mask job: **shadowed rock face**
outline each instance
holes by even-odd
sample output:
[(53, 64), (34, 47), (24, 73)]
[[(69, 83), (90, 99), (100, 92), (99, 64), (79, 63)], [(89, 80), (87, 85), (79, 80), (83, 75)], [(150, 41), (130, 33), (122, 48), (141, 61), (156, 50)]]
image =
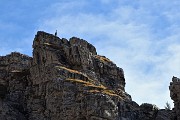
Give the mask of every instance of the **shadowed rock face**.
[(7, 87), (5, 85), (1, 84), (0, 85), (0, 98), (2, 98), (2, 100), (5, 96), (7, 91)]
[(28, 79), (30, 75), (29, 71), (31, 60), (32, 62), (32, 58), (22, 54), (15, 52), (12, 53), (6, 56), (1, 56), (0, 59), (0, 120), (24, 120), (26, 119), (27, 111), (26, 102), (27, 104), (27, 99), (26, 92), (28, 92), (27, 88), (31, 87), (27, 85), (29, 84)]
[(34, 39), (33, 46), (33, 56), (32, 58), (22, 54), (14, 52), (9, 55), (0, 57), (0, 120), (13, 120), (11, 119), (20, 120), (170, 120), (171, 111), (163, 110), (159, 110), (154, 105), (148, 104), (144, 104), (140, 106), (132, 100), (130, 95), (125, 92), (125, 81), (123, 69), (118, 67), (110, 60), (104, 56), (98, 55), (94, 46), (84, 40), (74, 37), (69, 40), (62, 38), (40, 31), (38, 31)]

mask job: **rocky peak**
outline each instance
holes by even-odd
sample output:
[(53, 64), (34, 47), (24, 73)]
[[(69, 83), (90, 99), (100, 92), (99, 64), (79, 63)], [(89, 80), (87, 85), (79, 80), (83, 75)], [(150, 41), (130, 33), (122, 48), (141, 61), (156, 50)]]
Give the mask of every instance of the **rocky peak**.
[(40, 71), (41, 67), (43, 71), (44, 67), (50, 65), (55, 64), (58, 66), (62, 66), (68, 69), (76, 70), (88, 76), (89, 78), (94, 80), (96, 85), (97, 84), (101, 84), (100, 83), (111, 89), (115, 89), (113, 90), (118, 91), (124, 90), (125, 84), (124, 74), (122, 69), (117, 67), (114, 63), (107, 58), (103, 56), (97, 55), (95, 47), (86, 41), (85, 40), (74, 37), (70, 38), (70, 40), (62, 39), (51, 34), (50, 34), (43, 32), (37, 32), (37, 34), (35, 37), (33, 45), (34, 49), (33, 54), (33, 65), (38, 65)]
[(29, 69), (27, 68), (31, 65), (30, 60), (31, 62), (32, 58), (26, 55), (24, 55), (18, 52), (12, 52), (11, 54), (4, 56), (0, 56), (0, 67), (4, 69), (5, 68), (7, 70), (11, 71), (15, 70), (19, 70), (21, 71), (25, 69)]
[(89, 43), (85, 40), (75, 37), (71, 37), (73, 38), (70, 38), (69, 42), (71, 46), (77, 46), (81, 48), (82, 49), (87, 50), (94, 55), (97, 55), (96, 49), (93, 45)]
[(24, 55), (20, 53), (16, 52), (12, 52), (11, 54), (4, 56), (0, 56), (0, 84), (3, 85), (7, 86), (8, 83), (10, 83), (8, 78), (9, 78), (19, 73), (19, 74), (25, 72), (30, 68), (31, 64), (32, 58), (26, 55)]
[[(82, 39), (73, 37), (68, 40), (64, 38), (60, 38), (54, 35), (42, 31), (38, 31), (33, 42), (33, 57), (31, 57), (15, 52), (5, 56), (0, 56), (0, 120), (12, 120), (10, 119), (19, 120), (172, 120), (172, 110), (160, 110), (152, 104), (145, 104), (139, 105), (131, 99), (131, 97), (125, 90), (125, 78), (123, 69), (118, 67), (109, 59), (104, 56), (98, 55), (94, 46)], [(179, 96), (178, 87), (179, 79), (175, 78), (174, 77), (170, 87), (172, 99), (174, 99), (176, 107), (175, 108), (177, 114), (179, 113), (178, 108), (179, 102), (178, 94)]]
[[(67, 116), (68, 119), (97, 119), (101, 118), (108, 119), (114, 119), (118, 116), (117, 105), (118, 100), (131, 100), (131, 97), (124, 91), (125, 83), (124, 73), (121, 68), (117, 67), (114, 63), (104, 56), (97, 55), (95, 47), (86, 41), (75, 37), (73, 37), (68, 40), (63, 38), (61, 39), (51, 34), (43, 32), (38, 32), (34, 39), (33, 46), (33, 61), (32, 66), (30, 70), (34, 94), (31, 98), (33, 100), (39, 101), (46, 101), (46, 105), (40, 105), (39, 107), (41, 110), (37, 113), (36, 109), (31, 111), (32, 118), (40, 114), (44, 111), (51, 116), (42, 116), (42, 120), (45, 117), (53, 117), (57, 119), (60, 114)], [(69, 112), (61, 113), (59, 109), (64, 107), (71, 112)], [(104, 108), (94, 109), (97, 107), (102, 105), (105, 104), (110, 108)], [(37, 104), (33, 102), (35, 101), (30, 101), (31, 104)], [(58, 103), (55, 106), (50, 103)], [(96, 103), (95, 107), (90, 105)], [(59, 110), (59, 114), (54, 114)], [(70, 106), (65, 105), (70, 103)], [(31, 105), (31, 109), (34, 109)], [(112, 99), (115, 99), (115, 104), (114, 101)], [(63, 99), (64, 103), (61, 102)], [(82, 104), (85, 108), (83, 109)], [(78, 103), (75, 101), (79, 101)], [(99, 113), (101, 110), (101, 114)], [(58, 99), (51, 99), (56, 98)]]
[(16, 52), (12, 52), (11, 54), (4, 56), (0, 56), (0, 118), (1, 120), (10, 119), (14, 118), (25, 119), (24, 115), (21, 113), (25, 113), (26, 109), (26, 102), (25, 97), (26, 97), (25, 93), (27, 84), (28, 84), (28, 80), (27, 80), (30, 73), (29, 74), (30, 65), (31, 67), (32, 58), (26, 55)]
[(176, 119), (179, 120), (180, 118), (180, 79), (176, 77), (173, 76), (172, 81), (170, 84), (169, 88), (170, 90), (170, 96), (171, 98), (174, 102), (174, 110), (173, 110), (175, 114)]

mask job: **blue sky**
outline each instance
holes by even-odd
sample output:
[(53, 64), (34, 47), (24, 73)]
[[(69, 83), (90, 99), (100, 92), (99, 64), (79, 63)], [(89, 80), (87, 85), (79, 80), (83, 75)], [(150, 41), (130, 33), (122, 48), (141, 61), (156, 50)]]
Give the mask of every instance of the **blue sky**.
[(1, 13), (0, 22), (0, 55), (4, 55), (14, 51), (18, 51), (31, 56), (32, 52), (32, 42), (37, 31), (40, 30), (45, 31), (53, 34), (57, 28), (58, 32), (58, 36), (61, 38), (69, 38), (73, 36), (82, 38), (93, 44), (97, 49), (98, 54), (106, 56), (116, 63), (120, 67), (124, 69), (126, 81), (126, 91), (131, 95), (133, 99), (140, 104), (146, 102), (155, 104), (162, 109), (167, 101), (173, 105), (169, 95), (168, 87), (171, 80), (172, 76), (180, 77), (180, 11), (180, 0), (101, 0), (35, 0), (8, 0), (0, 0), (0, 15)]

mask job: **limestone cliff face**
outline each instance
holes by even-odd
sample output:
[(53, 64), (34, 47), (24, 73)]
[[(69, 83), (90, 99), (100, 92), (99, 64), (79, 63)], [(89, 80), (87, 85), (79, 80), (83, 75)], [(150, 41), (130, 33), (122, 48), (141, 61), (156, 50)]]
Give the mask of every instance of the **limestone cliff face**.
[(69, 40), (63, 38), (61, 39), (51, 34), (39, 31), (35, 37), (33, 44), (33, 56), (32, 58), (22, 54), (14, 52), (9, 55), (0, 57), (0, 120), (170, 120), (171, 118), (172, 112), (167, 110), (159, 110), (156, 106), (146, 103), (139, 106), (136, 102), (132, 101), (131, 96), (125, 92), (125, 79), (123, 69), (118, 67), (110, 60), (104, 56), (98, 55), (94, 46), (84, 40), (74, 37)]

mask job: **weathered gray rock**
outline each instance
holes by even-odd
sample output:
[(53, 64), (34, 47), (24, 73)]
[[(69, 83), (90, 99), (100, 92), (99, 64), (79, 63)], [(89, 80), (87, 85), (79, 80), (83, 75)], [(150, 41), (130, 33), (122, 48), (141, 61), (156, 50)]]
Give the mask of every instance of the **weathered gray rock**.
[(174, 109), (173, 110), (175, 115), (173, 116), (175, 116), (175, 120), (180, 120), (180, 79), (178, 78), (173, 76), (172, 81), (170, 84), (170, 87), (169, 85), (171, 99), (174, 101)]
[(28, 78), (30, 74), (29, 72), (30, 64), (32, 58), (22, 54), (15, 52), (12, 53), (6, 56), (0, 57), (0, 92), (1, 96), (0, 101), (0, 120), (26, 120), (26, 116), (28, 115), (26, 108), (26, 97), (25, 92), (27, 91), (26, 89), (28, 86)]
[(177, 120), (175, 118), (172, 110), (168, 110), (163, 109), (159, 110), (158, 111), (157, 116), (155, 120)]
[(33, 58), (32, 67), (30, 69), (31, 76), (33, 89), (32, 88), (33, 94), (28, 101), (29, 105), (28, 106), (31, 118), (29, 119), (57, 119), (68, 120), (72, 119), (76, 120), (83, 119), (83, 120), (88, 119), (104, 119), (113, 120), (118, 118), (118, 111), (117, 102), (124, 99), (129, 99), (129, 96), (125, 94), (124, 88), (125, 82), (123, 70), (119, 68), (112, 62), (108, 59), (102, 56), (97, 55), (95, 47), (88, 43), (84, 40), (74, 37), (69, 40), (64, 39), (60, 39), (56, 37), (46, 33), (42, 32), (38, 32), (35, 38), (33, 45), (34, 49), (33, 54)]
[(148, 104), (144, 104), (140, 106), (132, 100), (130, 95), (125, 92), (125, 81), (123, 69), (118, 67), (110, 60), (104, 56), (101, 56), (97, 54), (95, 47), (86, 41), (75, 37), (71, 37), (69, 41), (64, 38), (60, 39), (59, 37), (41, 31), (40, 30), (34, 38), (33, 47), (33, 58), (29, 57), (16, 52), (12, 53), (9, 55), (0, 57), (0, 120), (163, 120), (170, 120), (171, 111), (166, 111), (158, 110), (154, 105)]

